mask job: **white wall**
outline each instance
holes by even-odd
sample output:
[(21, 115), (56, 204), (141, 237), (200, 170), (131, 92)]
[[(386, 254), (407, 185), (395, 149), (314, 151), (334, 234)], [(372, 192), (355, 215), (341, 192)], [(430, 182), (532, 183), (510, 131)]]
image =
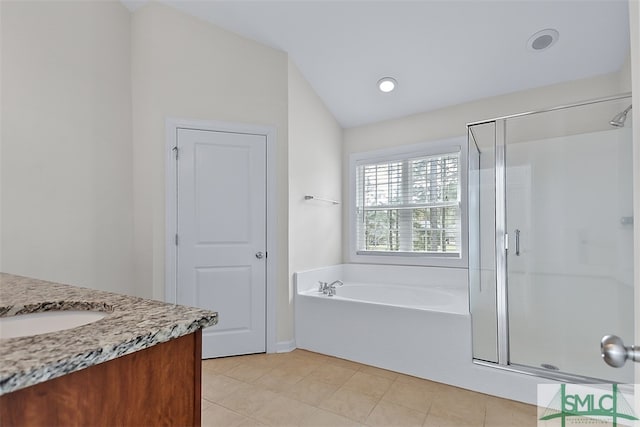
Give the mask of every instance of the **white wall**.
[(164, 295), (165, 241), (165, 118), (175, 118), (237, 122), (275, 126), (277, 135), (277, 232), (278, 242), (277, 319), (278, 341), (292, 338), (292, 317), (288, 303), (288, 240), (287, 73), (287, 57), (285, 53), (267, 47), (157, 3), (150, 3), (133, 13), (132, 22), (133, 141), (133, 188), (134, 200), (136, 280), (144, 296), (162, 299)]
[(309, 194), (341, 201), (342, 171), (341, 167), (342, 145), (342, 129), (294, 64), (289, 60), (288, 72), (289, 84), (288, 102), (289, 120), (289, 273), (290, 282), (288, 298), (289, 314), (293, 320), (293, 272), (340, 263), (342, 258), (342, 206), (314, 200), (305, 201), (304, 196)]
[(1, 131), (1, 244), (0, 270), (11, 273), (130, 294), (141, 293), (134, 287), (132, 248), (132, 203), (130, 44), (130, 13), (118, 2), (23, 2), (1, 1), (2, 66)]

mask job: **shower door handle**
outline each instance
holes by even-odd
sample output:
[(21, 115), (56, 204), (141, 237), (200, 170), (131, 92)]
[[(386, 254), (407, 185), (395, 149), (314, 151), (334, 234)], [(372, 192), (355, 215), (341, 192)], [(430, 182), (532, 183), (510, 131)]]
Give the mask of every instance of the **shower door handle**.
[(515, 231), (515, 252), (516, 256), (520, 256), (520, 231), (521, 230), (517, 229)]
[(635, 362), (640, 362), (640, 348), (633, 346), (626, 347), (621, 339), (614, 335), (605, 335), (601, 341), (601, 355), (605, 362), (611, 366), (619, 368), (623, 366), (627, 360), (631, 360)]

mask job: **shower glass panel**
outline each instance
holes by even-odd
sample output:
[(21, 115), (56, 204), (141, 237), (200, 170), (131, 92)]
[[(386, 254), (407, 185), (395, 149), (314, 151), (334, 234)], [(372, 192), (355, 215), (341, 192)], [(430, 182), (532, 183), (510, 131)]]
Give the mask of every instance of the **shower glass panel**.
[(629, 343), (634, 341), (633, 269), (632, 132), (630, 119), (623, 128), (609, 125), (610, 119), (630, 105), (630, 97), (624, 97), (542, 112), (512, 116), (469, 126), (469, 190), (470, 232), (469, 267), (474, 359), (557, 378), (573, 378), (577, 381), (633, 382), (633, 363), (616, 370), (601, 360), (599, 342), (604, 335), (616, 334)]
[(634, 340), (633, 319), (633, 226), (630, 221), (632, 214), (632, 151), (631, 120), (626, 127), (616, 128), (609, 124), (610, 119), (629, 104), (629, 98), (513, 118), (506, 120), (506, 217), (509, 239), (507, 284), (509, 323), (510, 363), (560, 371), (571, 374), (620, 382), (633, 382), (633, 365), (628, 363), (622, 370), (610, 367), (601, 360), (599, 342), (603, 336), (614, 332), (630, 342)]
[(470, 310), (472, 315), (473, 353), (476, 359), (498, 363), (497, 346), (496, 272), (495, 247), (495, 138), (496, 126), (494, 121), (469, 128), (469, 173), (468, 177), (469, 193), (469, 227), (470, 231), (469, 248), (469, 274)]

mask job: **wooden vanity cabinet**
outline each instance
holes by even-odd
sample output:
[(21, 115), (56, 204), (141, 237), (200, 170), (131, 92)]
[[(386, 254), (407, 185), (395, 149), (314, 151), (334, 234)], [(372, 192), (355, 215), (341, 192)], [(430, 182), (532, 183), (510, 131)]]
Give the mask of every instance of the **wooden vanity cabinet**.
[(35, 385), (0, 396), (0, 426), (190, 426), (200, 426), (201, 408), (201, 330), (112, 360)]

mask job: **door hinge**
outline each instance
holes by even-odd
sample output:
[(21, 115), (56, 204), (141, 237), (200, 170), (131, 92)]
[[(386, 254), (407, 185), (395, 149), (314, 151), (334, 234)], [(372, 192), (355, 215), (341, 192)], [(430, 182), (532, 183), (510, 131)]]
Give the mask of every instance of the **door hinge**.
[(505, 233), (504, 238), (504, 246), (506, 251), (510, 250), (509, 249), (509, 237), (507, 233)]
[(177, 247), (178, 243), (178, 239), (179, 241), (178, 236), (178, 235), (176, 232), (175, 237), (175, 244)]
[(179, 154), (178, 154), (179, 152), (179, 148), (176, 146), (175, 145), (172, 149), (172, 152), (173, 150), (175, 154), (175, 158), (177, 161)]

